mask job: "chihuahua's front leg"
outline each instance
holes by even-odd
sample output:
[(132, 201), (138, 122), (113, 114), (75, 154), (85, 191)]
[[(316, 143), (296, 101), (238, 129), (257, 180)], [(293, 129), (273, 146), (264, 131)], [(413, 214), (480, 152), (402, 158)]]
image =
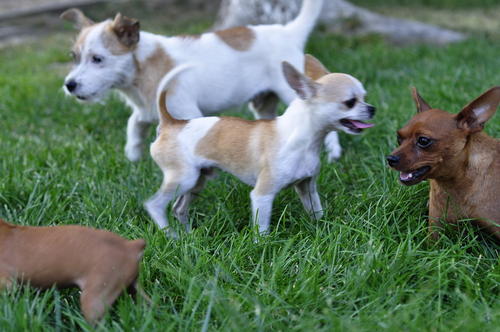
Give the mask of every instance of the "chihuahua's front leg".
[(315, 178), (307, 178), (295, 184), (295, 189), (300, 198), (305, 210), (314, 218), (318, 221), (323, 215), (323, 211), (321, 203), (317, 189), (316, 182)]
[(331, 131), (325, 138), (324, 144), (328, 155), (328, 162), (332, 162), (339, 159), (341, 155), (342, 151), (342, 150), (341, 146), (339, 142), (338, 133), (335, 131)]

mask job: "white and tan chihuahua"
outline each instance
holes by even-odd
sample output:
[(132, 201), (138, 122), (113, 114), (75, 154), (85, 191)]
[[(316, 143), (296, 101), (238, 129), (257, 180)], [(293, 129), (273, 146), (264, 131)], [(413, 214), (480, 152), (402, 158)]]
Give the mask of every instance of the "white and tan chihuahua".
[[(296, 96), (283, 77), (280, 65), (282, 61), (286, 61), (303, 70), (305, 43), (321, 11), (323, 0), (304, 0), (300, 13), (293, 21), (285, 25), (280, 24), (239, 27), (197, 35), (168, 37), (140, 31), (139, 21), (117, 14), (114, 20), (108, 20), (95, 24), (78, 9), (70, 9), (60, 16), (73, 22), (81, 30), (72, 49), (75, 66), (65, 79), (64, 90), (80, 100), (90, 101), (99, 100), (111, 89), (119, 90), (133, 110), (127, 128), (126, 156), (132, 161), (140, 159), (143, 151), (142, 147), (150, 125), (158, 121), (158, 112), (156, 108), (156, 93), (160, 80), (176, 66), (191, 63), (197, 66), (177, 79), (174, 85), (170, 83), (167, 104), (173, 116), (180, 119), (191, 119), (240, 105), (254, 98), (251, 108), (259, 119), (274, 119), (278, 98), (288, 105)], [(332, 132), (325, 141), (330, 160), (337, 159), (341, 153), (337, 133)]]
[(169, 92), (168, 85), (177, 82), (173, 79), (179, 72), (193, 70), (190, 66), (180, 66), (167, 75), (160, 84), (157, 98), (160, 117), (159, 135), (151, 146), (151, 155), (164, 174), (162, 187), (144, 206), (160, 228), (165, 229), (168, 235), (176, 237), (177, 233), (170, 228), (165, 211), (168, 203), (178, 196), (173, 208), (175, 215), (189, 232), (188, 210), (193, 194), (201, 190), (205, 180), (205, 170), (216, 167), (231, 173), (254, 188), (251, 193), (253, 219), (262, 234), (268, 233), (272, 206), (275, 195), (282, 189), (293, 184), (306, 210), (315, 218), (320, 219), (323, 212), (316, 186), (316, 177), (320, 169), (320, 150), (325, 136), (333, 130), (341, 130), (355, 135), (374, 125), (362, 122), (373, 117), (376, 108), (364, 102), (365, 90), (357, 79), (347, 74), (329, 73), (319, 61), (308, 54), (306, 64), (306, 72), (312, 79), (302, 74), (287, 62), (283, 62), (282, 67), (285, 79), (298, 96), (291, 103), (283, 115), (271, 120), (250, 121), (233, 117), (208, 117), (189, 120), (180, 120), (171, 116), (167, 110), (166, 99)]

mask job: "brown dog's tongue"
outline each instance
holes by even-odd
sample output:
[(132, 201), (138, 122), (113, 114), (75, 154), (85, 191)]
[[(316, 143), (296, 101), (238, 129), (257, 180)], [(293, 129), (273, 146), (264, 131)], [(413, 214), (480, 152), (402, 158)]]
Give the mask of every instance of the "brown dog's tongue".
[(375, 125), (371, 123), (367, 123), (360, 121), (354, 120), (350, 120), (351, 123), (356, 127), (360, 129), (362, 129), (369, 128), (374, 126)]

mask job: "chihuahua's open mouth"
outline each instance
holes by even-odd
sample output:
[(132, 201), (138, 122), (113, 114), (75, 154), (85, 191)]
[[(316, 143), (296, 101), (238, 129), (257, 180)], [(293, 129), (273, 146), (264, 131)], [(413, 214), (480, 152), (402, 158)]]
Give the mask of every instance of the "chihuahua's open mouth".
[(345, 127), (355, 132), (359, 133), (364, 129), (369, 128), (374, 126), (374, 124), (370, 123), (366, 123), (362, 121), (358, 120), (354, 120), (345, 118), (340, 120), (340, 123)]
[(421, 167), (416, 170), (409, 172), (405, 172), (401, 171), (400, 174), (400, 182), (406, 185), (413, 185), (418, 183), (423, 180), (423, 176), (428, 173), (431, 168), (430, 166), (425, 166)]

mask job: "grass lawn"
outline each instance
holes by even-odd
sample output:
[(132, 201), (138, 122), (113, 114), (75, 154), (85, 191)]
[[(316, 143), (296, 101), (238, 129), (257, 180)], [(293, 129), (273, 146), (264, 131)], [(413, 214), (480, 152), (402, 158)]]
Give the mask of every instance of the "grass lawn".
[[(350, 73), (362, 81), (368, 92), (367, 101), (377, 107), (376, 126), (360, 136), (340, 136), (344, 154), (338, 163), (323, 163), (318, 185), (326, 215), (318, 223), (308, 218), (293, 190), (289, 189), (279, 194), (274, 205), (271, 235), (254, 244), (250, 220), (250, 188), (225, 173), (209, 184), (190, 210), (195, 230), (178, 241), (167, 239), (146, 214), (141, 203), (156, 191), (161, 181), (160, 171), (149, 158), (135, 164), (128, 162), (123, 153), (126, 121), (131, 111), (114, 95), (102, 104), (82, 105), (64, 96), (61, 89), (63, 77), (68, 70), (70, 35), (57, 35), (29, 44), (0, 50), (0, 217), (19, 224), (34, 225), (78, 224), (111, 230), (128, 238), (145, 238), (148, 244), (141, 268), (141, 284), (154, 301), (152, 308), (140, 300), (136, 304), (127, 296), (122, 296), (102, 322), (101, 330), (173, 331), (186, 330), (262, 330), (449, 331), (499, 331), (500, 311), (500, 281), (499, 246), (472, 230), (461, 235), (450, 233), (433, 246), (428, 245), (426, 223), (428, 183), (406, 188), (397, 183), (397, 174), (386, 167), (384, 158), (396, 145), (395, 133), (415, 112), (408, 87), (415, 85), (431, 105), (455, 112), (486, 89), (500, 83), (500, 45), (498, 36), (474, 35), (467, 41), (445, 47), (421, 46), (395, 48), (376, 38), (340, 38), (316, 31), (307, 48), (333, 71)], [(92, 330), (80, 316), (77, 290), (38, 292), (26, 286), (0, 294), (0, 331)], [(487, 124), (486, 132), (500, 138), (500, 113)]]

